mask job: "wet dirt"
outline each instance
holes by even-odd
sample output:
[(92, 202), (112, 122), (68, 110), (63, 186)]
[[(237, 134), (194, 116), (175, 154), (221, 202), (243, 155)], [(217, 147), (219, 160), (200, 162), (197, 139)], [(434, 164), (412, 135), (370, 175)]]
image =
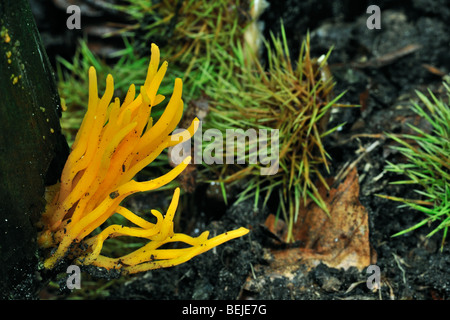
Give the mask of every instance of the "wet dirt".
[[(379, 137), (384, 132), (404, 132), (407, 128), (403, 120), (413, 115), (409, 108), (410, 100), (417, 100), (414, 90), (425, 92), (428, 87), (439, 95), (443, 76), (450, 71), (449, 34), (447, 23), (450, 11), (446, 1), (420, 1), (358, 1), (356, 6), (352, 1), (329, 1), (271, 1), (270, 8), (262, 17), (266, 34), (279, 32), (279, 20), (283, 19), (292, 56), (296, 56), (302, 39), (309, 29), (311, 37), (311, 48), (313, 55), (318, 56), (327, 52), (330, 47), (334, 47), (329, 60), (330, 69), (336, 82), (336, 92), (347, 91), (341, 102), (361, 105), (361, 107), (341, 109), (333, 113), (331, 125), (346, 122), (344, 127), (326, 141), (326, 147), (332, 158), (331, 176), (358, 158), (358, 149), (372, 147), (356, 164), (360, 187), (360, 202), (368, 210), (371, 246), (376, 253), (376, 263), (381, 273), (381, 290), (370, 290), (367, 286), (368, 273), (352, 268), (346, 270), (334, 269), (322, 264), (309, 270), (300, 260), (294, 268), (273, 271), (267, 268), (273, 258), (271, 250), (284, 250), (287, 245), (274, 242), (273, 236), (264, 226), (264, 221), (271, 212), (271, 206), (254, 208), (252, 201), (229, 206), (224, 213), (214, 215), (208, 222), (197, 226), (203, 230), (210, 230), (212, 235), (241, 226), (251, 228), (249, 235), (226, 243), (179, 266), (126, 277), (110, 284), (101, 298), (112, 299), (255, 299), (342, 300), (407, 299), (450, 299), (450, 248), (448, 244), (440, 251), (441, 234), (426, 238), (434, 226), (427, 226), (398, 238), (391, 235), (422, 220), (422, 214), (406, 208), (399, 208), (398, 203), (377, 197), (377, 192), (405, 198), (414, 194), (411, 188), (388, 184), (399, 177), (383, 172), (386, 160), (394, 160), (399, 156), (389, 149), (390, 142)], [(207, 186), (198, 188), (192, 199), (201, 210), (204, 218), (218, 206), (226, 207), (213, 198)], [(378, 4), (381, 10), (381, 30), (370, 30), (366, 27), (367, 7), (371, 4)]]

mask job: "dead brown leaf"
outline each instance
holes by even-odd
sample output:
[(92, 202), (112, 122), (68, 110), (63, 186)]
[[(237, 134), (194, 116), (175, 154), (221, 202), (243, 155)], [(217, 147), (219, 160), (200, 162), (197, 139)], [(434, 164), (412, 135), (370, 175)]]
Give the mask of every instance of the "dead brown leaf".
[[(367, 209), (359, 202), (359, 187), (357, 171), (355, 167), (349, 173), (344, 181), (335, 188), (331, 188), (329, 192), (323, 187), (319, 190), (329, 209), (330, 217), (325, 213), (312, 201), (300, 209), (298, 220), (294, 227), (294, 239), (303, 245), (299, 248), (292, 248), (281, 250), (271, 250), (274, 257), (272, 265), (277, 268), (283, 265), (298, 264), (299, 259), (310, 266), (314, 266), (322, 262), (330, 267), (347, 269), (351, 267), (355, 267), (362, 270), (371, 264), (375, 263), (376, 257), (372, 252), (369, 240), (369, 230)], [(275, 229), (272, 215), (266, 222), (266, 226), (281, 239), (286, 239), (282, 234), (283, 230)]]

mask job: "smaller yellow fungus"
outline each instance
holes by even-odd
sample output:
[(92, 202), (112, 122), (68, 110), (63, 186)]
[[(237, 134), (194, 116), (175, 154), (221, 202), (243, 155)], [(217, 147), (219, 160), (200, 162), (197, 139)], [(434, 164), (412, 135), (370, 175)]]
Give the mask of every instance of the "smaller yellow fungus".
[[(173, 197), (165, 215), (156, 210), (150, 212), (157, 218), (155, 223), (149, 222), (119, 204), (130, 194), (158, 189), (176, 178), (190, 162), (190, 157), (162, 176), (148, 181), (138, 182), (132, 179), (138, 172), (154, 160), (164, 149), (183, 142), (192, 137), (200, 124), (196, 118), (187, 130), (187, 135), (170, 135), (181, 119), (183, 108), (181, 79), (176, 79), (173, 93), (163, 113), (154, 124), (151, 114), (152, 108), (163, 101), (165, 97), (157, 93), (168, 66), (166, 61), (158, 68), (160, 61), (159, 47), (152, 43), (151, 56), (146, 79), (137, 96), (135, 86), (131, 85), (122, 104), (117, 97), (112, 101), (114, 90), (112, 75), (107, 76), (105, 93), (100, 99), (98, 95), (96, 71), (92, 66), (89, 70), (89, 98), (87, 111), (76, 137), (62, 173), (59, 185), (48, 188), (46, 197), (50, 199), (41, 220), (43, 229), (38, 238), (39, 245), (44, 248), (54, 248), (52, 254), (44, 261), (44, 267), (53, 268), (63, 257), (68, 256), (80, 264), (91, 265), (133, 273), (177, 265), (229, 240), (247, 234), (248, 230), (242, 227), (208, 239), (208, 230), (197, 237), (173, 232), (173, 221), (180, 195), (180, 189), (175, 189)], [(148, 240), (142, 247), (122, 257), (108, 257), (101, 254), (104, 243), (107, 239), (121, 236), (136, 237)], [(134, 226), (111, 225), (101, 230), (101, 226), (115, 213), (128, 220)], [(187, 244), (182, 248), (167, 248), (165, 244), (180, 242)]]
[(66, 104), (65, 99), (62, 98), (60, 99), (61, 103), (61, 107), (62, 111), (67, 111), (67, 108)]

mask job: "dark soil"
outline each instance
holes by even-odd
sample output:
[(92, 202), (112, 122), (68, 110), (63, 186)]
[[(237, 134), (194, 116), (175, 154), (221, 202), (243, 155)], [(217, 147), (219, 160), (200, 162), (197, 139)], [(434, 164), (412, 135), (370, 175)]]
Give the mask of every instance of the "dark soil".
[[(374, 196), (379, 193), (402, 197), (414, 196), (411, 189), (388, 184), (399, 177), (383, 172), (386, 160), (398, 161), (398, 155), (389, 150), (390, 141), (368, 137), (353, 137), (358, 134), (379, 134), (385, 132), (403, 132), (408, 129), (400, 119), (407, 119), (411, 114), (408, 108), (411, 99), (416, 99), (414, 89), (425, 93), (427, 87), (439, 94), (443, 75), (450, 71), (449, 30), (450, 7), (447, 1), (349, 1), (312, 1), (271, 1), (270, 9), (261, 17), (265, 24), (265, 34), (279, 32), (279, 20), (283, 19), (292, 55), (296, 56), (301, 40), (309, 29), (313, 55), (318, 56), (327, 52), (330, 47), (334, 47), (328, 63), (336, 82), (336, 92), (347, 91), (341, 103), (360, 104), (360, 108), (342, 109), (333, 115), (332, 121), (336, 123), (346, 122), (345, 127), (327, 141), (327, 149), (333, 159), (332, 166), (333, 173), (338, 172), (347, 162), (356, 160), (358, 149), (379, 141), (379, 145), (358, 162), (357, 167), (360, 178), (360, 201), (367, 208), (369, 215), (371, 245), (377, 254), (376, 264), (381, 270), (382, 288), (374, 293), (366, 287), (367, 273), (354, 268), (345, 271), (330, 268), (322, 264), (308, 272), (303, 266), (288, 276), (267, 274), (259, 267), (268, 265), (270, 258), (269, 250), (274, 248), (272, 239), (263, 224), (271, 208), (253, 208), (253, 202), (230, 205), (224, 214), (215, 214), (217, 207), (226, 205), (214, 202), (207, 187), (196, 189), (195, 200), (197, 207), (202, 208), (203, 217), (214, 215), (214, 220), (199, 228), (215, 234), (241, 226), (249, 227), (251, 231), (249, 235), (229, 242), (176, 267), (153, 271), (110, 281), (85, 274), (85, 278), (94, 288), (107, 284), (101, 291), (85, 293), (87, 298), (128, 299), (312, 299), (450, 299), (450, 249), (448, 244), (440, 251), (441, 234), (426, 238), (434, 226), (428, 226), (400, 237), (390, 237), (395, 233), (420, 221), (424, 217), (419, 213), (398, 207), (398, 203)], [(367, 7), (376, 3), (381, 9), (381, 30), (370, 30), (366, 27)]]

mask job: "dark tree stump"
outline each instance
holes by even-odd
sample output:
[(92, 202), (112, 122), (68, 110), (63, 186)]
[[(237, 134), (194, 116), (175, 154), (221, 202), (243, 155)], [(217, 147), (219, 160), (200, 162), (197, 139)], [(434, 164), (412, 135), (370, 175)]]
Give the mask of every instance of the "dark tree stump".
[(68, 154), (68, 146), (60, 130), (59, 119), (61, 115), (60, 99), (57, 90), (53, 73), (27, 0), (1, 0), (0, 5), (0, 280), (0, 296), (4, 299), (35, 299), (41, 281), (38, 276), (39, 264), (38, 250), (36, 241), (37, 231), (35, 225), (45, 208), (44, 190), (46, 186), (57, 182)]

